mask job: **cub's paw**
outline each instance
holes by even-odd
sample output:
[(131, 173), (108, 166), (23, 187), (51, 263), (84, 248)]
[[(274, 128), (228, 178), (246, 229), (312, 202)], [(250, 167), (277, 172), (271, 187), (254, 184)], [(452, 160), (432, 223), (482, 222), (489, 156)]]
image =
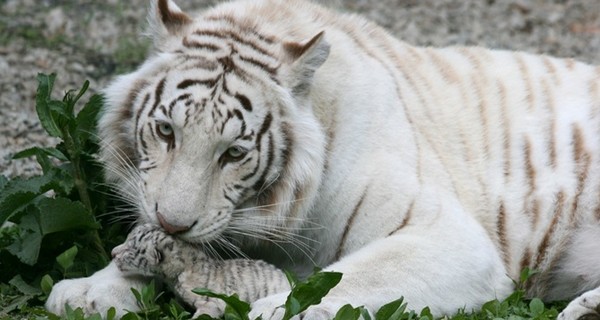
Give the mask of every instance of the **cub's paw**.
[(144, 283), (143, 278), (124, 278), (112, 263), (110, 266), (87, 278), (71, 279), (58, 282), (53, 288), (47, 301), (45, 306), (48, 311), (60, 315), (65, 315), (66, 311), (65, 306), (67, 304), (73, 309), (81, 307), (86, 315), (97, 313), (105, 315), (108, 309), (114, 307), (118, 316), (124, 315), (126, 311), (138, 311), (139, 309), (137, 302), (131, 291), (131, 287), (140, 290)]
[[(262, 320), (282, 320), (285, 313), (285, 302), (289, 293), (283, 293), (274, 295), (258, 300), (252, 304), (252, 309), (250, 313), (250, 318), (254, 319), (262, 315)], [(339, 299), (325, 297), (319, 305), (315, 305), (310, 307), (299, 315), (292, 318), (292, 320), (306, 319), (309, 320), (329, 320), (333, 318), (341, 307), (347, 304), (347, 301)]]
[(201, 315), (208, 315), (213, 318), (221, 318), (224, 313), (224, 303), (221, 301), (207, 300), (209, 301), (202, 301), (194, 303), (194, 307), (196, 308), (196, 311), (192, 318), (195, 319)]
[(557, 319), (562, 320), (600, 320), (600, 288), (596, 288), (583, 294), (569, 303), (567, 307), (560, 313)]

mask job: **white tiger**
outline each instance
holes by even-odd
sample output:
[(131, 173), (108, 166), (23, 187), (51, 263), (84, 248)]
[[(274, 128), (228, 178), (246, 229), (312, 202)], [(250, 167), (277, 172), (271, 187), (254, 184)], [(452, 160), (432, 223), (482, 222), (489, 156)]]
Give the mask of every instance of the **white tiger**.
[[(419, 48), (400, 42), (379, 27), (357, 16), (334, 13), (314, 4), (297, 0), (266, 0), (227, 2), (192, 19), (169, 0), (156, 0), (150, 18), (157, 50), (137, 71), (120, 77), (106, 90), (107, 104), (99, 124), (104, 145), (101, 156), (108, 169), (107, 174), (135, 204), (143, 221), (160, 225), (168, 232), (194, 243), (216, 243), (306, 275), (316, 264), (344, 274), (343, 279), (318, 306), (311, 307), (302, 315), (306, 319), (329, 319), (343, 304), (364, 305), (371, 311), (403, 295), (411, 309), (429, 306), (435, 315), (452, 314), (459, 308), (478, 308), (487, 300), (507, 297), (523, 267), (540, 270), (528, 287), (528, 293), (548, 300), (576, 298), (560, 316), (568, 320), (594, 313), (600, 299), (600, 104), (600, 68), (569, 60), (477, 48)], [(116, 306), (121, 310), (137, 308), (128, 288), (141, 286), (143, 279), (126, 277), (112, 264), (91, 277), (59, 282), (47, 301), (47, 309), (62, 314), (65, 302), (90, 312)], [(281, 319), (285, 292), (254, 302), (252, 316), (263, 315), (263, 319)]]

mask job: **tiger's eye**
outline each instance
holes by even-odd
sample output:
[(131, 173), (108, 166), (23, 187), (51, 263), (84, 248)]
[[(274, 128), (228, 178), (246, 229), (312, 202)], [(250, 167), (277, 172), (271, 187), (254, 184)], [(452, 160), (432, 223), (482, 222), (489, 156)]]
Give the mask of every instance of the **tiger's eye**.
[(226, 162), (235, 162), (240, 160), (244, 158), (248, 151), (243, 148), (235, 146), (236, 147), (231, 147), (226, 150), (221, 157), (221, 161)]
[(237, 147), (232, 147), (227, 150), (227, 152), (229, 157), (233, 158), (237, 158), (241, 157), (245, 154), (243, 150), (241, 148)]
[(173, 138), (174, 132), (172, 127), (169, 123), (161, 122), (157, 124), (157, 132), (160, 137), (165, 140), (170, 140)]

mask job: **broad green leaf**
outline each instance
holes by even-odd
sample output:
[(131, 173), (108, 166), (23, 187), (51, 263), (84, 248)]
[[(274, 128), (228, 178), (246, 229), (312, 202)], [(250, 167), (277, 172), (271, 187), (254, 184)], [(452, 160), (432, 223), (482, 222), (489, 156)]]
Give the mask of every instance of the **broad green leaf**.
[(22, 279), (21, 275), (17, 275), (10, 280), (9, 283), (22, 293), (26, 295), (36, 295), (41, 294), (41, 293), (40, 289), (34, 287), (28, 284)]
[(65, 174), (59, 170), (53, 170), (46, 175), (32, 177), (28, 179), (15, 179), (8, 182), (1, 191), (0, 196), (0, 226), (14, 215), (25, 209), (30, 205), (36, 203), (39, 199), (43, 198), (42, 194), (58, 186), (65, 189), (69, 185), (59, 185), (62, 183), (66, 183), (66, 181), (57, 181), (56, 174), (63, 175)]
[(355, 308), (349, 304), (347, 304), (342, 307), (336, 314), (333, 320), (357, 320), (360, 318), (361, 314), (361, 309), (359, 308)]
[(54, 282), (50, 275), (47, 274), (43, 276), (40, 282), (40, 286), (43, 293), (47, 295), (49, 295), (54, 284)]
[(34, 214), (31, 213), (22, 217), (19, 225), (20, 229), (19, 239), (18, 239), (9, 246), (6, 249), (24, 263), (28, 265), (33, 265), (37, 262), (42, 239), (42, 234)]
[(53, 86), (57, 74), (48, 75), (39, 73), (37, 77), (38, 85), (36, 96), (36, 110), (42, 126), (51, 137), (61, 137), (62, 135), (61, 131), (56, 121), (53, 116), (49, 103)]
[(403, 298), (399, 299), (391, 302), (383, 306), (379, 309), (375, 315), (375, 320), (397, 320), (401, 319), (402, 315), (403, 315), (407, 305), (403, 302)]
[(500, 312), (501, 305), (500, 301), (496, 300), (492, 300), (487, 302), (482, 306), (482, 311), (484, 311), (490, 315), (493, 316), (497, 316)]
[(71, 268), (73, 266), (75, 258), (78, 252), (78, 250), (77, 246), (73, 246), (62, 253), (58, 256), (57, 255), (56, 260), (63, 270), (63, 272), (65, 272)]
[(424, 319), (433, 320), (434, 318), (429, 307), (424, 307), (426, 308), (422, 309), (419, 315), (419, 319)]
[(66, 303), (65, 308), (66, 318), (69, 320), (83, 320), (85, 319), (85, 315), (81, 307), (75, 308), (77, 309), (72, 309), (72, 307), (67, 304)]
[(91, 213), (89, 212), (81, 202), (72, 201), (68, 199), (60, 197), (55, 198), (45, 198), (40, 200), (37, 206), (40, 211), (40, 216), (39, 218), (42, 234), (45, 235), (57, 232), (78, 229), (96, 229), (99, 227)]
[(208, 289), (202, 288), (196, 288), (192, 290), (192, 292), (199, 295), (220, 299), (226, 303), (226, 308), (225, 313), (227, 319), (245, 320), (249, 320), (248, 314), (250, 310), (250, 304), (239, 299), (239, 298), (236, 294), (232, 295), (219, 294), (215, 293)]
[(539, 298), (535, 298), (530, 301), (529, 305), (531, 312), (534, 317), (537, 316), (541, 315), (544, 311), (545, 307), (544, 303)]
[(342, 275), (341, 273), (333, 272), (318, 272), (309, 277), (305, 282), (297, 283), (292, 290), (286, 301), (285, 306), (286, 310), (283, 319), (288, 320), (307, 309), (311, 305), (319, 304), (324, 296), (341, 281)]
[(106, 320), (114, 320), (116, 317), (116, 309), (113, 307), (112, 307), (108, 309), (107, 312)]
[(26, 209), (29, 205), (33, 204), (38, 197), (40, 197), (39, 195), (33, 192), (28, 191), (24, 191), (9, 193), (5, 191), (4, 197), (0, 196), (0, 226), (16, 214)]

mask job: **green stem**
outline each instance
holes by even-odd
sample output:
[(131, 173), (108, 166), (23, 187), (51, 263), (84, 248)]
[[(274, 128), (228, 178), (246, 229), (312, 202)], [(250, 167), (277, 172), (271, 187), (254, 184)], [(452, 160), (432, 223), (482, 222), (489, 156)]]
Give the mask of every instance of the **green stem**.
[[(63, 127), (63, 137), (66, 148), (69, 154), (73, 169), (74, 181), (75, 186), (79, 195), (80, 200), (88, 210), (89, 213), (93, 215), (93, 209), (89, 194), (84, 172), (83, 171), (81, 165), (81, 161), (79, 149), (75, 144), (76, 144), (67, 127)], [(101, 239), (97, 230), (93, 230), (91, 234), (92, 238), (92, 243), (97, 251), (107, 263), (109, 260), (108, 255), (103, 246)]]

